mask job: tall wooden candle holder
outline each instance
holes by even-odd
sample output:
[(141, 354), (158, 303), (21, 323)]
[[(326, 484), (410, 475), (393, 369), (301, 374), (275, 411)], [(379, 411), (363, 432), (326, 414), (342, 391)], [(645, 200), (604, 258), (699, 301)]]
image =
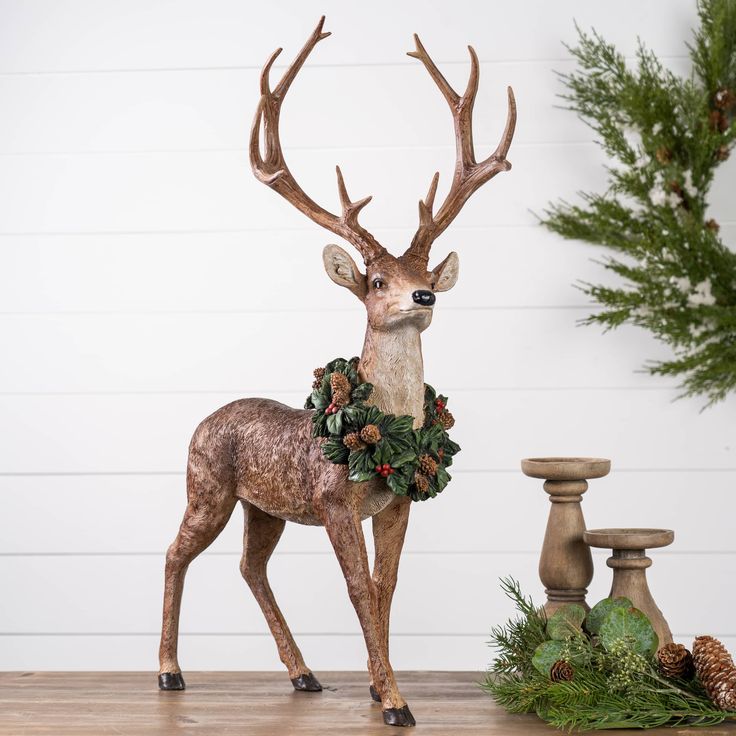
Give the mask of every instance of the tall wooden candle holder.
[(528, 476), (545, 480), (544, 489), (550, 496), (551, 507), (539, 564), (539, 576), (545, 587), (547, 602), (544, 607), (548, 617), (564, 604), (577, 603), (589, 610), (585, 597), (593, 575), (593, 564), (590, 550), (583, 540), (585, 525), (581, 506), (582, 496), (588, 488), (587, 480), (606, 476), (610, 470), (610, 460), (595, 458), (551, 458), (529, 458), (521, 461), (522, 471)]
[(612, 555), (607, 561), (607, 566), (613, 569), (613, 581), (609, 598), (626, 597), (640, 610), (647, 615), (658, 636), (660, 646), (672, 642), (672, 635), (668, 624), (653, 598), (649, 589), (646, 576), (646, 570), (653, 562), (644, 552), (648, 549), (667, 546), (674, 540), (674, 531), (665, 529), (628, 529), (616, 528), (592, 530), (584, 532), (584, 540), (588, 546), (612, 549)]

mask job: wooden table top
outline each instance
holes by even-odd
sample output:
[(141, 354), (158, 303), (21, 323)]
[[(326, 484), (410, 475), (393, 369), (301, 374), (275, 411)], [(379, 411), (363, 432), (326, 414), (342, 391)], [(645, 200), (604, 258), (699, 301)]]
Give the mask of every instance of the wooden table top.
[[(383, 725), (379, 706), (370, 701), (366, 673), (346, 672), (317, 673), (325, 689), (322, 693), (294, 693), (286, 674), (274, 672), (186, 672), (186, 692), (159, 692), (155, 674), (151, 672), (0, 672), (0, 735), (5, 736), (51, 735), (56, 736), (130, 736), (182, 734), (229, 736), (387, 736), (392, 733), (431, 734), (450, 736), (516, 734), (530, 736), (555, 732), (533, 715), (508, 715), (476, 686), (483, 674), (466, 672), (399, 672), (397, 679), (419, 725), (412, 731), (402, 731)], [(689, 731), (693, 736), (736, 735), (735, 723), (719, 727)], [(655, 729), (651, 733), (682, 734), (686, 729)]]

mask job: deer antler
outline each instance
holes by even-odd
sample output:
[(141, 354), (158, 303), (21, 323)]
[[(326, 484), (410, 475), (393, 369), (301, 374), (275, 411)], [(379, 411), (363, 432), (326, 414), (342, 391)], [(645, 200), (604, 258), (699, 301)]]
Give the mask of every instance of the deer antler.
[(422, 62), (449, 105), (452, 113), (456, 139), (456, 165), (449, 193), (437, 213), (433, 215), (433, 207), (439, 176), (438, 171), (433, 177), (427, 197), (419, 202), (419, 226), (409, 248), (404, 255), (423, 269), (427, 268), (431, 244), (449, 225), (472, 194), (499, 172), (510, 170), (511, 165), (506, 158), (514, 133), (516, 121), (516, 106), (512, 88), (508, 87), (508, 113), (504, 133), (495, 151), (483, 161), (475, 162), (472, 127), (472, 112), (478, 88), (479, 76), (479, 63), (475, 50), (470, 45), (471, 71), (465, 92), (461, 97), (456, 93), (431, 59), (415, 33), (416, 50), (407, 54)]
[[(277, 49), (267, 61), (262, 71), (260, 81), (261, 96), (251, 131), (250, 142), (250, 161), (255, 176), (280, 194), (313, 221), (343, 238), (356, 247), (367, 264), (387, 251), (358, 222), (358, 213), (371, 200), (370, 196), (353, 203), (349, 198), (340, 168), (336, 167), (342, 214), (338, 217), (316, 203), (302, 190), (287, 167), (282, 150), (279, 135), (279, 117), (282, 103), (291, 84), (316, 44), (331, 34), (322, 30), (325, 19), (323, 15), (307, 42), (293, 62), (287, 69), (275, 89), (271, 90), (269, 82), (270, 69), (281, 52), (281, 48)], [(261, 124), (263, 122), (265, 155), (261, 154), (260, 140)]]

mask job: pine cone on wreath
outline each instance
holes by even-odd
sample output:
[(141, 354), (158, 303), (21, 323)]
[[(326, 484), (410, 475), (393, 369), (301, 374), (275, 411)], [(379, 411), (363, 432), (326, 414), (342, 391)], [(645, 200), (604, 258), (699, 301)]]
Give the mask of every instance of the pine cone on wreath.
[(447, 410), (443, 410), (439, 416), (439, 421), (445, 430), (449, 430), (454, 426), (455, 422), (453, 415)]
[(350, 398), (351, 388), (349, 380), (343, 373), (337, 372), (333, 372), (330, 377), (330, 381), (332, 393), (332, 402), (334, 406), (341, 407), (350, 403)]
[(550, 679), (554, 682), (568, 682), (573, 680), (574, 676), (574, 671), (571, 665), (567, 662), (563, 660), (557, 660), (552, 666), (550, 670)]
[(379, 428), (373, 424), (367, 424), (360, 431), (360, 438), (365, 442), (372, 445), (377, 444), (382, 438)]
[(360, 450), (366, 447), (366, 444), (362, 441), (358, 432), (351, 432), (346, 435), (343, 439), (343, 444), (351, 450)]
[(721, 110), (727, 110), (735, 106), (736, 106), (736, 93), (727, 88), (720, 88), (715, 94), (713, 100), (715, 107)]
[(730, 151), (727, 145), (721, 145), (716, 151), (715, 155), (715, 159), (720, 162), (726, 161), (730, 155)]
[(732, 657), (720, 641), (710, 636), (700, 636), (695, 639), (693, 646), (693, 660), (696, 673), (711, 700), (719, 709), (730, 711), (736, 710), (736, 670)]
[(658, 162), (664, 165), (668, 163), (672, 160), (672, 151), (665, 146), (661, 146), (656, 150), (655, 156)]
[(428, 476), (432, 476), (436, 475), (437, 471), (437, 463), (429, 454), (423, 454), (419, 456), (419, 465), (422, 473)]
[(314, 379), (312, 386), (313, 390), (319, 390), (321, 387), (322, 381), (326, 372), (324, 367), (319, 367), (321, 368), (317, 368), (313, 371)]
[(417, 488), (422, 494), (426, 493), (429, 489), (429, 480), (426, 475), (416, 470), (414, 477), (414, 481)]
[(694, 667), (692, 655), (688, 649), (681, 644), (671, 642), (660, 648), (657, 652), (657, 658), (659, 670), (662, 675), (668, 678), (675, 679), (691, 679), (694, 673)]

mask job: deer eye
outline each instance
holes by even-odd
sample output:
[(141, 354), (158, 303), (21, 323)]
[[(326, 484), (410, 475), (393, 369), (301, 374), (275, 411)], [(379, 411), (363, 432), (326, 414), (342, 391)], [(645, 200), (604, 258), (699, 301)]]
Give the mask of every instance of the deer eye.
[(382, 289), (385, 285), (385, 283), (382, 279), (378, 278), (377, 278), (373, 280), (373, 287), (378, 290)]

